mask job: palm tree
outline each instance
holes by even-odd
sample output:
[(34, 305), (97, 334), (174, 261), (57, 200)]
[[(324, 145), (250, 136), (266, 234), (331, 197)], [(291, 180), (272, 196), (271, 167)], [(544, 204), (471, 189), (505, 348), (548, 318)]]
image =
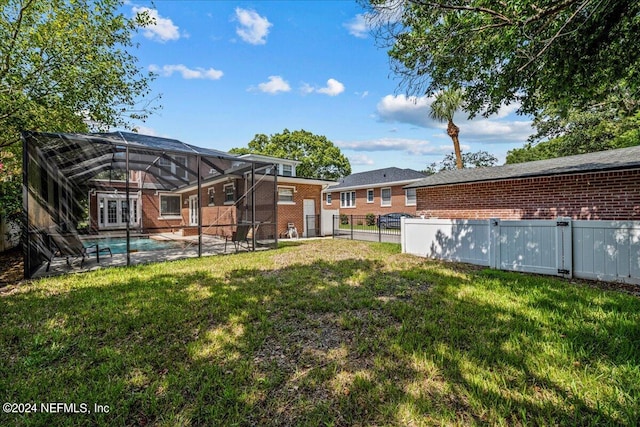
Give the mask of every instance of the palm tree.
[(456, 167), (461, 170), (463, 166), (459, 140), (459, 128), (453, 123), (453, 117), (456, 111), (462, 107), (463, 101), (463, 90), (458, 88), (445, 90), (437, 94), (434, 101), (431, 105), (430, 117), (441, 122), (448, 121), (447, 134), (452, 138), (453, 142), (456, 159)]

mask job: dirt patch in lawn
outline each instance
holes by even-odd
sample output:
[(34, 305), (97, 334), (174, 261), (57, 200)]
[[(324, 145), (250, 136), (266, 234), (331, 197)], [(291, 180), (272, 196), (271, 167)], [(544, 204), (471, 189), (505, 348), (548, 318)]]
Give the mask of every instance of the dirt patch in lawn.
[(4, 252), (0, 252), (0, 288), (9, 285), (13, 285), (17, 284), (23, 280), (24, 269), (23, 254), (21, 248), (18, 247)]

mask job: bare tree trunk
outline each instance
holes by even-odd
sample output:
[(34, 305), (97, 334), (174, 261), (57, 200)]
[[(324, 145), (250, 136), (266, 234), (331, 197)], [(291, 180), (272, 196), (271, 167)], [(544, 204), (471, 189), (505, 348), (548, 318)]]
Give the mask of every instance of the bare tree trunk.
[(453, 142), (456, 159), (456, 165), (459, 170), (463, 168), (460, 145), (459, 140), (459, 128), (449, 119), (447, 131), (448, 135), (452, 138)]

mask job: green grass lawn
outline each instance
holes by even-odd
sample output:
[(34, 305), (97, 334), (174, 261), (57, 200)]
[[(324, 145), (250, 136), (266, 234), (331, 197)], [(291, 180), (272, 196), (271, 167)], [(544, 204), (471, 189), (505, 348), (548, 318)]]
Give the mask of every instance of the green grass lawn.
[[(0, 392), (3, 402), (32, 403), (74, 403), (91, 414), (0, 414), (0, 425), (76, 426), (119, 425), (199, 426), (204, 425), (476, 425), (638, 425), (640, 421), (640, 298), (552, 278), (508, 273), (435, 262), (399, 253), (399, 245), (335, 240), (318, 240), (284, 245), (279, 250), (195, 259), (129, 268), (112, 269), (43, 280), (0, 292)], [(94, 413), (94, 404), (108, 406), (109, 413)]]

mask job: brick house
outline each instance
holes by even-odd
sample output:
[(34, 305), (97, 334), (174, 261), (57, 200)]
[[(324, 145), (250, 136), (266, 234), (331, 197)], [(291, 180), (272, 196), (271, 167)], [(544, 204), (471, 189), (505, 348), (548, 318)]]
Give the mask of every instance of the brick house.
[(406, 186), (406, 190), (415, 189), (417, 198), (416, 214), (429, 218), (456, 219), (553, 219), (560, 216), (584, 220), (640, 220), (640, 146), (626, 148), (496, 167), (446, 171), (435, 174)]
[(296, 168), (301, 162), (293, 160), (254, 154), (246, 154), (238, 157), (249, 160), (273, 163), (278, 166), (277, 181), (277, 229), (280, 237), (284, 237), (288, 229), (288, 224), (293, 224), (301, 237), (313, 237), (321, 234), (320, 229), (320, 220), (322, 209), (322, 191), (330, 185), (335, 184), (335, 181), (298, 177), (296, 173)]
[[(130, 181), (129, 205), (125, 202), (125, 180), (92, 179), (89, 197), (90, 229), (94, 232), (123, 230), (129, 217), (129, 227), (142, 233), (155, 233), (178, 232), (184, 236), (198, 235), (198, 223), (202, 223), (202, 234), (225, 236), (230, 234), (234, 225), (251, 215), (237, 208), (238, 201), (247, 195), (252, 182), (245, 176), (227, 175), (203, 182), (200, 190), (202, 218), (198, 218), (198, 190), (196, 185), (185, 186), (178, 190), (166, 191), (159, 189), (157, 177), (131, 170), (129, 177)], [(296, 167), (300, 162), (292, 160), (252, 154), (237, 156), (245, 160), (277, 165), (277, 189), (273, 182), (273, 176), (264, 176), (259, 184), (266, 188), (256, 195), (255, 205), (258, 210), (263, 206), (267, 212), (257, 216), (273, 221), (268, 211), (277, 196), (277, 220), (276, 229), (279, 236), (283, 236), (291, 222), (302, 236), (317, 235), (322, 189), (335, 182), (296, 177)], [(179, 165), (188, 160), (180, 158), (174, 163)], [(173, 167), (168, 161), (167, 168)], [(259, 235), (266, 234), (258, 230)]]
[(394, 167), (352, 174), (340, 180), (340, 182), (325, 189), (323, 193), (324, 197), (323, 204), (324, 209), (339, 209), (340, 214), (353, 215), (365, 215), (369, 214), (380, 215), (395, 212), (408, 213), (414, 215), (416, 211), (416, 192), (414, 188), (405, 189), (406, 186), (425, 178), (426, 174), (410, 169), (402, 169)]

